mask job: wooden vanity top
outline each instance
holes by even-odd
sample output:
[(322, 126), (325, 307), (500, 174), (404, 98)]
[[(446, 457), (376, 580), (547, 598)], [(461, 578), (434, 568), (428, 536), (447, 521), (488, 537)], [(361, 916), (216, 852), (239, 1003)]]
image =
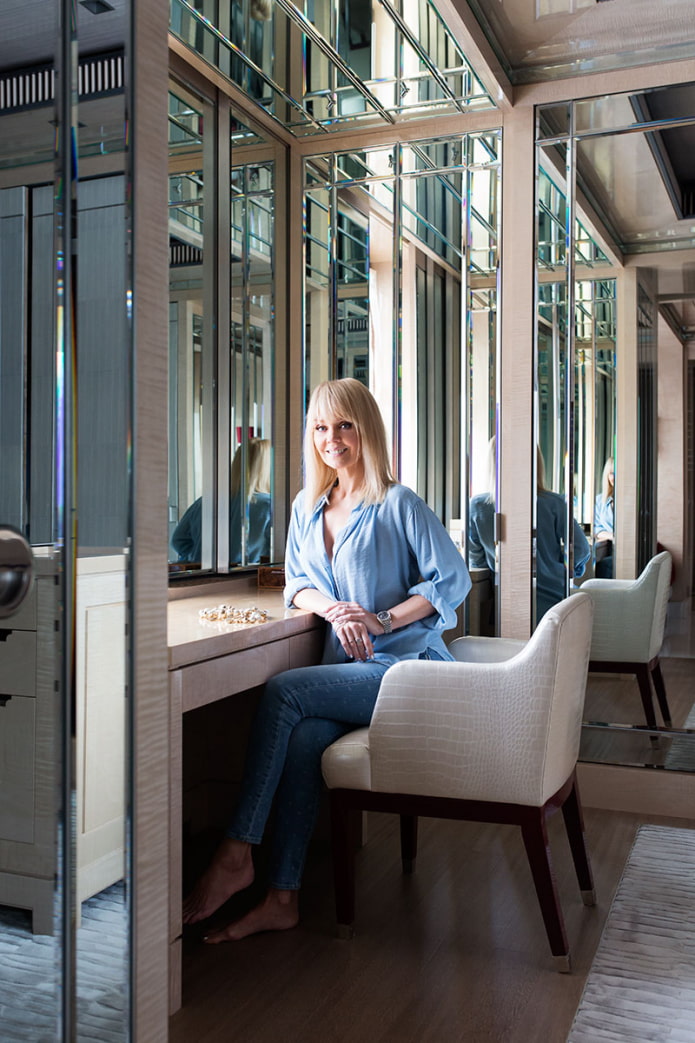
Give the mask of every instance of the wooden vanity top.
[[(285, 608), (281, 590), (270, 590), (230, 583), (227, 589), (224, 584), (196, 588), (196, 593), (190, 596), (171, 598), (168, 605), (168, 661), (170, 670), (252, 648), (322, 627), (324, 622), (311, 612)], [(268, 621), (258, 624), (241, 624), (201, 621), (198, 615), (201, 609), (215, 607), (224, 603), (244, 610), (253, 606), (268, 611)]]

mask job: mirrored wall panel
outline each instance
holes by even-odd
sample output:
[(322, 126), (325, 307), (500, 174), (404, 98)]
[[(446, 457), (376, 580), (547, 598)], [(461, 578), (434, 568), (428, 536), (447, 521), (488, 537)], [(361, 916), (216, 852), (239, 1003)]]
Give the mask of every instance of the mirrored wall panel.
[(575, 348), (573, 321), (576, 288), (573, 244), (576, 237), (573, 198), (572, 170), (568, 165), (570, 154), (565, 142), (558, 141), (539, 149), (537, 187), (537, 305), (535, 407), (536, 444), (534, 448), (536, 485), (532, 555), (534, 588), (533, 593), (534, 620), (538, 623), (547, 611), (567, 595), (571, 580), (583, 576), (590, 553), (585, 535), (574, 515), (574, 445), (570, 430), (574, 409), (574, 376)]
[(431, 0), (344, 0), (318, 4), (305, 0), (297, 4), (284, 0), (238, 0), (221, 6), (214, 0), (191, 3), (187, 0), (171, 0), (171, 30), (182, 42), (219, 69), (284, 126), (297, 136), (318, 134), (351, 124), (392, 124), (396, 117), (453, 114), (495, 107), (443, 19)]
[(131, 298), (128, 127), (125, 83), (129, 18), (128, 2), (106, 5), (100, 18), (88, 6), (42, 0), (32, 6), (10, 0), (0, 8), (0, 431), (3, 464), (0, 482), (0, 523), (26, 539), (33, 562), (33, 583), (25, 600), (0, 621), (0, 920), (2, 1036), (23, 1039), (129, 1038), (129, 978), (128, 769), (127, 598), (130, 540), (131, 341), (128, 306)]
[(495, 467), (489, 468), (489, 447), (495, 433), (497, 392), (497, 272), (499, 241), (500, 134), (493, 132), (316, 155), (305, 160), (304, 349), (307, 394), (320, 380), (352, 375), (369, 386), (377, 398), (394, 441), (394, 454), (400, 479), (418, 491), (449, 528), (464, 554), (470, 553), (467, 544), (469, 497), (487, 493), (481, 563), (476, 563), (484, 607), (475, 609), (475, 626), (494, 627), (494, 557)]
[(169, 326), (169, 511), (170, 561), (183, 569), (212, 568), (214, 548), (213, 495), (215, 468), (212, 376), (214, 372), (212, 323), (214, 303), (215, 212), (214, 109), (211, 102), (178, 83), (171, 84), (169, 94), (169, 263), (170, 267)]
[[(681, 251), (692, 248), (692, 136), (695, 131), (693, 83), (658, 90), (592, 98), (538, 109), (537, 300), (536, 405), (539, 482), (536, 522), (536, 616), (541, 618), (541, 474), (558, 503), (557, 597), (587, 582), (600, 620), (602, 598), (611, 599), (612, 615), (595, 632), (586, 702), (581, 759), (682, 770), (695, 769), (692, 684), (695, 662), (679, 655), (667, 628), (677, 626), (682, 594), (674, 559), (665, 557), (659, 540), (666, 503), (660, 481), (680, 495), (687, 481), (682, 443), (658, 423), (660, 380), (682, 389), (682, 357), (662, 349), (673, 332), (689, 329), (693, 307), (692, 268)], [(630, 636), (638, 633), (637, 599), (650, 625), (637, 646), (628, 647)], [(685, 510), (685, 499), (670, 504), (668, 510)], [(611, 619), (633, 622), (613, 628)]]
[[(169, 243), (170, 247), (169, 487), (169, 563), (172, 576), (217, 572), (273, 561), (273, 387), (275, 344), (275, 203), (278, 162), (282, 162), (283, 152), (252, 129), (224, 102), (215, 103), (183, 84), (172, 82), (170, 93)], [(216, 159), (221, 148), (229, 161), (229, 179), (220, 179)]]
[[(231, 334), (229, 368), (229, 432), (231, 467), (229, 474), (229, 544), (224, 556), (230, 565), (269, 563), (272, 551), (272, 487), (274, 322), (275, 308), (274, 290), (275, 159), (262, 159), (251, 145), (249, 151), (233, 144), (231, 178)], [(233, 115), (230, 129), (233, 140), (240, 128)], [(220, 482), (227, 477), (226, 468)]]

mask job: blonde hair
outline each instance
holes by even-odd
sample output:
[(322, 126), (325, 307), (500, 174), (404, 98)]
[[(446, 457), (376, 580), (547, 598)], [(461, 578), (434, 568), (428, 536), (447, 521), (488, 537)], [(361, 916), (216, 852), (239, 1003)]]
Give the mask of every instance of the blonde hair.
[(358, 436), (359, 446), (358, 451), (364, 467), (363, 500), (365, 504), (382, 503), (388, 489), (395, 481), (391, 470), (385, 426), (377, 403), (370, 391), (354, 377), (322, 382), (313, 390), (307, 411), (304, 444), (305, 487), (308, 504), (314, 505), (335, 484), (337, 472), (323, 461), (314, 445), (314, 428), (317, 420), (332, 421), (345, 420), (352, 423)]
[(496, 440), (496, 435), (493, 435), (489, 440), (487, 447), (486, 476), (486, 491), (485, 489), (486, 502), (494, 504), (496, 499), (497, 471)]
[(546, 485), (546, 478), (545, 461), (540, 446), (537, 444), (537, 465), (536, 469), (537, 475), (537, 490), (541, 492), (549, 491)]
[(251, 0), (250, 9), (251, 18), (261, 21), (266, 21), (270, 19), (272, 11), (271, 0)]
[[(250, 500), (256, 493), (270, 493), (271, 463), (271, 445), (270, 440), (253, 437), (247, 441), (246, 463), (247, 495)], [(241, 490), (242, 466), (242, 450), (239, 446), (232, 460), (230, 482), (230, 490), (232, 495), (238, 494)]]
[(607, 502), (609, 498), (614, 497), (614, 482), (610, 482), (610, 474), (614, 472), (614, 461), (613, 457), (609, 457), (606, 461), (602, 472), (601, 485), (601, 494), (603, 502)]

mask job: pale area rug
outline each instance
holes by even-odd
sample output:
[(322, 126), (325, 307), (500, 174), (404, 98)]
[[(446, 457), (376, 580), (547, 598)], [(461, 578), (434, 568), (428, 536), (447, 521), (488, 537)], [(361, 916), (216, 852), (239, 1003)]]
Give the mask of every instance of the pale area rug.
[[(79, 1043), (123, 1043), (127, 1038), (127, 993), (128, 921), (123, 884), (119, 883), (82, 903), (82, 923), (77, 932), (76, 958), (77, 1030), (74, 1038)], [(23, 911), (0, 906), (0, 1043), (55, 1043), (60, 1038), (57, 1030), (60, 1005), (57, 983), (60, 978), (60, 955), (56, 937), (31, 935), (29, 915)]]
[(695, 1043), (695, 830), (646, 825), (639, 828), (614, 899), (567, 1043), (624, 1043), (661, 1040), (665, 1043)]

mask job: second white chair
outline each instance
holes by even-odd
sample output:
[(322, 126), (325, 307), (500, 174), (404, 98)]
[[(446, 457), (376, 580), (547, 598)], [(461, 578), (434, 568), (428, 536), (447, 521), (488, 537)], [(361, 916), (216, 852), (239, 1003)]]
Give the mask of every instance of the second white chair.
[(581, 591), (590, 595), (594, 604), (594, 617), (589, 670), (593, 672), (606, 672), (636, 675), (646, 722), (650, 729), (656, 729), (657, 725), (652, 696), (651, 678), (665, 727), (671, 729), (671, 717), (660, 665), (659, 654), (663, 641), (671, 581), (672, 557), (668, 551), (663, 551), (652, 557), (636, 580), (591, 579), (582, 584)]

